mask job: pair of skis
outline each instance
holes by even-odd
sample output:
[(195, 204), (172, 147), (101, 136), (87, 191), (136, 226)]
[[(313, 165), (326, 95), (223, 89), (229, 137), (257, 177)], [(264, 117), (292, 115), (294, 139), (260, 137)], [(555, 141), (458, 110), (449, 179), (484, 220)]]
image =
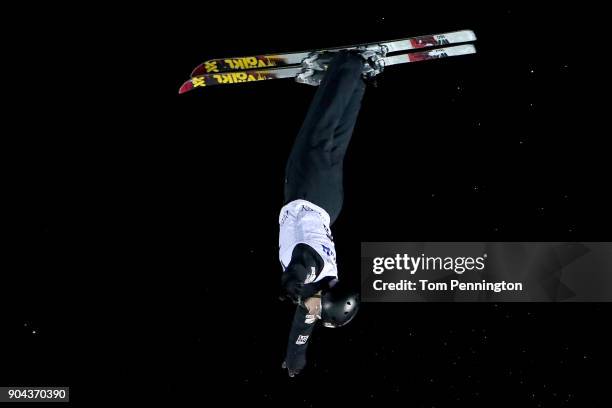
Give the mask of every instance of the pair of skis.
[[(325, 49), (288, 53), (259, 55), (247, 57), (214, 59), (206, 61), (195, 68), (190, 77), (179, 89), (180, 94), (202, 87), (295, 77), (307, 68), (301, 63), (314, 53), (347, 50), (375, 51), (383, 54), (382, 63), (385, 66), (472, 54), (477, 52), (472, 44), (467, 44), (447, 46), (451, 44), (467, 43), (477, 40), (474, 32), (470, 30), (463, 30), (448, 33), (413, 37), (396, 40), (355, 45)], [(410, 51), (402, 54), (386, 55), (397, 53), (403, 51)]]

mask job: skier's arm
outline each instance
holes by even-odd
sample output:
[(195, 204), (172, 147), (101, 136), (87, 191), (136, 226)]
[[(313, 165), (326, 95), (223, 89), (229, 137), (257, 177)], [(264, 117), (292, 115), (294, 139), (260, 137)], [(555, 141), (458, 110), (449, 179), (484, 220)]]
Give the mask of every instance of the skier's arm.
[(314, 270), (317, 276), (323, 268), (323, 260), (317, 252), (306, 244), (297, 244), (292, 254), (292, 260), (283, 275), (282, 283), (286, 292), (294, 301), (299, 303), (295, 312), (287, 344), (287, 351), (283, 367), (288, 369), (289, 376), (293, 377), (301, 371), (306, 365), (306, 353), (308, 342), (321, 313), (320, 291), (329, 286), (330, 278), (324, 278), (319, 281), (306, 284), (302, 283), (306, 280), (309, 271)]
[(281, 277), (281, 285), (284, 293), (296, 303), (300, 299), (304, 299), (316, 292), (301, 294), (305, 286), (304, 282), (313, 270), (317, 276), (323, 268), (323, 260), (319, 254), (312, 248), (308, 245), (301, 243), (296, 245), (292, 253), (292, 258)]
[(310, 338), (318, 319), (317, 314), (312, 314), (305, 305), (300, 304), (296, 309), (288, 340), (286, 356), (283, 364), (283, 368), (287, 368), (289, 376), (293, 377), (298, 374), (306, 365), (306, 353)]

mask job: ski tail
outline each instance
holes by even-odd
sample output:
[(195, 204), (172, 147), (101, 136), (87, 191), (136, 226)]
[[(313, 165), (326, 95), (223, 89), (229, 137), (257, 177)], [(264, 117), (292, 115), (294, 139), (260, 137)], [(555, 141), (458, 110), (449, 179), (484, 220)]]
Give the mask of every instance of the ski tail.
[(277, 67), (299, 64), (313, 52), (348, 50), (352, 49), (382, 46), (386, 47), (388, 53), (436, 47), (475, 41), (477, 36), (471, 29), (440, 34), (426, 35), (395, 40), (374, 42), (348, 46), (288, 53), (214, 59), (206, 61), (196, 67), (191, 73), (192, 77), (198, 76), (210, 73), (217, 73)]
[(413, 50), (464, 43), (475, 41), (477, 40), (475, 33), (471, 30), (463, 30), (440, 34), (426, 35), (399, 40), (385, 42), (381, 43), (386, 46), (389, 53), (400, 52), (400, 51)]
[(462, 45), (440, 48), (431, 50), (427, 50), (408, 53), (383, 58), (385, 66), (424, 61), (457, 56), (467, 55), (476, 53), (476, 48), (471, 44), (465, 44), (467, 45)]

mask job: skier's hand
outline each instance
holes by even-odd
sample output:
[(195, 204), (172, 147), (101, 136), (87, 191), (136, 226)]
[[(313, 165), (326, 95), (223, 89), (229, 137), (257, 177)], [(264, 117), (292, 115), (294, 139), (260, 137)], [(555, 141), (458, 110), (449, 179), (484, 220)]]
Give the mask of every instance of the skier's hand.
[(287, 278), (287, 279), (282, 280), (283, 289), (287, 297), (294, 301), (294, 303), (298, 303), (302, 299), (306, 299), (310, 298), (314, 296), (319, 292), (320, 294), (320, 289), (319, 285), (313, 283), (307, 284), (298, 279)]
[(320, 296), (312, 296), (314, 297), (310, 297), (304, 301), (304, 305), (308, 311), (308, 314), (313, 316), (316, 318), (320, 319), (321, 317), (321, 311), (322, 307), (321, 300)]
[(294, 303), (298, 303), (301, 298), (304, 287), (304, 283), (298, 279), (293, 278), (286, 274), (282, 280), (281, 279), (282, 288), (286, 296), (291, 299)]
[(282, 364), (282, 368), (287, 370), (289, 377), (293, 378), (302, 371), (306, 364), (306, 360), (304, 356), (300, 358), (286, 359)]
[(304, 284), (300, 294), (302, 298), (302, 299), (306, 299), (316, 295), (320, 290), (320, 285), (316, 283), (310, 283), (308, 284)]
[(290, 279), (285, 286), (285, 289), (287, 293), (292, 299), (296, 300), (300, 298), (301, 298), (303, 289), (304, 287), (304, 283), (298, 280)]

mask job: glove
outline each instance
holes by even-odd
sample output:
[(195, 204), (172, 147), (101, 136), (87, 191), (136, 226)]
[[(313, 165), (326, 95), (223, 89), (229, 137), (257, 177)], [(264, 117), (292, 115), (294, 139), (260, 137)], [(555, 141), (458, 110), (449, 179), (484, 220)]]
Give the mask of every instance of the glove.
[(290, 298), (295, 301), (299, 301), (302, 295), (302, 292), (304, 287), (304, 283), (296, 279), (291, 279), (286, 282), (284, 287), (285, 291)]
[(306, 360), (304, 355), (297, 358), (289, 359), (289, 363), (287, 363), (287, 358), (282, 364), (282, 368), (287, 370), (289, 377), (293, 378), (302, 371), (306, 364)]
[(311, 284), (304, 284), (300, 292), (300, 295), (302, 299), (306, 299), (311, 297), (315, 295), (320, 290), (318, 285), (314, 283), (309, 283)]
[(296, 271), (297, 268), (288, 269), (282, 276), (281, 279), (282, 291), (295, 303), (299, 302), (302, 296), (302, 292), (304, 287), (304, 277), (299, 273), (299, 269)]

